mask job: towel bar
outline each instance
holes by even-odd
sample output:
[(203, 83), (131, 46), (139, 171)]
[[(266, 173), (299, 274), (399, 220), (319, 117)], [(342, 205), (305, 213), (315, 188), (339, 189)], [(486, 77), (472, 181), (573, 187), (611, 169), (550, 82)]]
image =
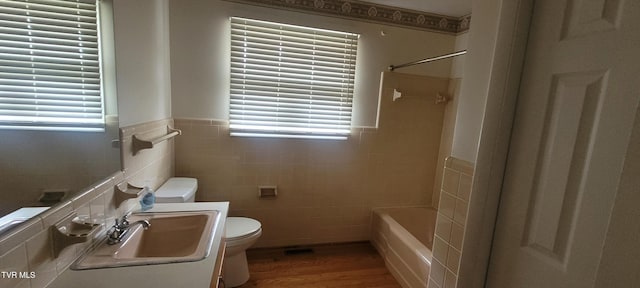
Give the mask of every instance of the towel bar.
[(149, 140), (142, 139), (135, 135), (132, 136), (132, 145), (133, 155), (136, 155), (140, 150), (147, 149), (151, 149), (157, 144), (182, 134), (181, 130), (177, 129), (167, 126), (168, 134)]

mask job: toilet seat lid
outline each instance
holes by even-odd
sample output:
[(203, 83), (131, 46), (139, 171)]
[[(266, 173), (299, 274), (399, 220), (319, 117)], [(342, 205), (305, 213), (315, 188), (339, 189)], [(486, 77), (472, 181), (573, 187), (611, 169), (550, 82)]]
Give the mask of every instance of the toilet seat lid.
[(195, 193), (197, 189), (197, 179), (193, 178), (181, 177), (173, 177), (164, 183), (155, 193), (156, 201), (160, 203), (161, 202), (180, 203), (184, 202), (192, 197)]
[(227, 217), (226, 222), (226, 229), (225, 238), (230, 239), (243, 237), (252, 234), (261, 229), (261, 223), (258, 221), (251, 218), (243, 217)]

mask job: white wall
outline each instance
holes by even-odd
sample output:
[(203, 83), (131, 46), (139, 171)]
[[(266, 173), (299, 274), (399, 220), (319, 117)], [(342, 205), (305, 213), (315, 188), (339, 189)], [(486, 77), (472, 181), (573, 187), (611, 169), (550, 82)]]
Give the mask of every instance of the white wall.
[[(463, 77), (465, 64), (466, 55), (457, 56), (453, 59), (451, 69), (451, 75), (450, 77), (454, 79)], [(468, 45), (469, 33), (468, 31), (456, 36), (454, 46), (454, 51), (459, 51), (467, 49)]]
[[(432, 203), (434, 207), (438, 207), (442, 185), (445, 162), (446, 157), (451, 156), (453, 143), (454, 131), (456, 123), (457, 109), (460, 96), (460, 87), (463, 80), (464, 66), (466, 55), (453, 57), (452, 63), (448, 93), (449, 100), (445, 105), (445, 109), (440, 144), (434, 188)], [(454, 51), (459, 51), (467, 49), (468, 37), (468, 32), (456, 36)]]
[(120, 127), (168, 118), (171, 116), (171, 100), (169, 36), (168, 0), (138, 0), (134, 1), (120, 0), (114, 0), (114, 19), (116, 66), (116, 74)]
[[(170, 2), (172, 102), (173, 117), (227, 120), (228, 116), (229, 64), (229, 16), (237, 16), (302, 25), (360, 33), (360, 38), (357, 64), (354, 113), (353, 125), (359, 127), (375, 127), (379, 90), (380, 72), (385, 71), (389, 65), (409, 62), (452, 51), (455, 43), (455, 36), (348, 20), (337, 18), (327, 17), (212, 0), (175, 0)], [(440, 61), (434, 63), (398, 70), (403, 73), (410, 73), (440, 77), (449, 77), (451, 61)], [(386, 36), (380, 35), (383, 30)]]
[(494, 60), (496, 44), (497, 29), (500, 12), (496, 7), (500, 7), (501, 0), (488, 0), (484, 1), (474, 1), (472, 6), (473, 16), (468, 36), (467, 48), (468, 52), (465, 58), (463, 72), (465, 78), (461, 85), (460, 97), (458, 102), (457, 113), (452, 152), (453, 156), (463, 160), (475, 163), (476, 159), (481, 127), (483, 119), (491, 75), (492, 64)]

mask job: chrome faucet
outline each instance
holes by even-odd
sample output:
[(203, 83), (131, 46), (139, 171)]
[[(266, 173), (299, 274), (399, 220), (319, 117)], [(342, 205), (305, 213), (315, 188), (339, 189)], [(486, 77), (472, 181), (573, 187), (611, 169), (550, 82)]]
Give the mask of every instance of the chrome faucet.
[(124, 237), (128, 232), (132, 226), (138, 224), (142, 225), (143, 229), (148, 229), (151, 225), (149, 221), (145, 219), (136, 221), (137, 222), (130, 223), (127, 219), (131, 216), (131, 212), (127, 212), (121, 219), (115, 219), (115, 223), (110, 229), (107, 233), (108, 235), (107, 242), (110, 246), (121, 242)]

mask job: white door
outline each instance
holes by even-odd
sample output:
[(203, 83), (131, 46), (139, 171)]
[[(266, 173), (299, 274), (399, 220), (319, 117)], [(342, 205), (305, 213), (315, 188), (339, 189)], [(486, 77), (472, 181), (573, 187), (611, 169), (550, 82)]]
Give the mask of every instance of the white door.
[(606, 234), (634, 118), (640, 99), (640, 0), (536, 0), (535, 4), (508, 160), (503, 186), (486, 287), (546, 287), (578, 288), (594, 287)]

